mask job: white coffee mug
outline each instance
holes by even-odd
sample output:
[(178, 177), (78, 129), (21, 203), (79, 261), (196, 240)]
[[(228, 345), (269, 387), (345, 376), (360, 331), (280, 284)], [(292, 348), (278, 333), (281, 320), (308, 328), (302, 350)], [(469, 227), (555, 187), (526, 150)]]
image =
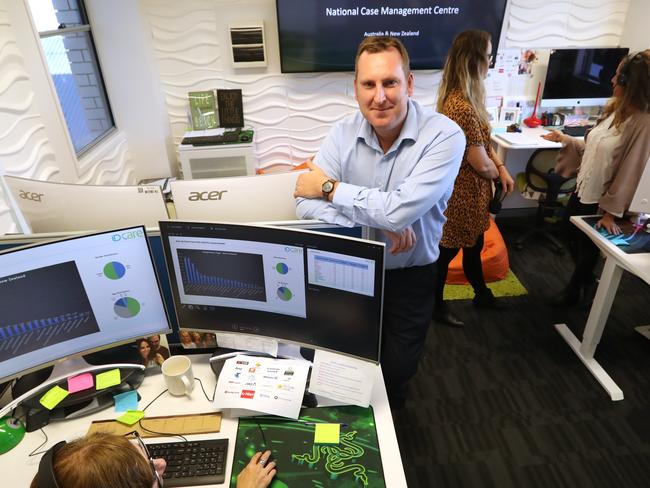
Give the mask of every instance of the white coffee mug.
[(194, 377), (190, 359), (186, 356), (176, 355), (170, 357), (164, 361), (161, 368), (163, 376), (169, 392), (173, 395), (179, 396), (186, 395), (190, 395), (194, 387)]

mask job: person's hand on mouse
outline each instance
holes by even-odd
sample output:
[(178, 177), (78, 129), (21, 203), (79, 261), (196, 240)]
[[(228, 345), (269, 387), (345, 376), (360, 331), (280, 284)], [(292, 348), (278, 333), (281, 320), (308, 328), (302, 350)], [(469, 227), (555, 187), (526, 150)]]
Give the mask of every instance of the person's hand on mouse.
[(248, 464), (240, 473), (237, 478), (236, 488), (265, 488), (270, 484), (277, 471), (275, 461), (268, 462), (272, 451), (268, 450), (263, 453), (258, 452), (253, 456)]

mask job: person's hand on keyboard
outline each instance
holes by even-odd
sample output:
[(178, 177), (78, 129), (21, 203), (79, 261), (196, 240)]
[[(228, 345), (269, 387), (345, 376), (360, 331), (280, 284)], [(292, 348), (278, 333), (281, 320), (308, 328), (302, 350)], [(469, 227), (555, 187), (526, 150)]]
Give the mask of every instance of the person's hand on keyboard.
[(269, 461), (272, 452), (268, 450), (263, 453), (258, 452), (252, 457), (249, 463), (241, 472), (237, 478), (236, 488), (265, 488), (270, 484), (277, 471), (275, 461)]

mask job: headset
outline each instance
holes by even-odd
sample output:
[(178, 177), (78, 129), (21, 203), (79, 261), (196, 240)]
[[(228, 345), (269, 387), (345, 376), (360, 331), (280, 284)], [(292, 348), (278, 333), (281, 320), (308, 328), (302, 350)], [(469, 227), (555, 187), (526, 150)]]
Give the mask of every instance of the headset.
[(66, 445), (66, 441), (61, 441), (50, 448), (43, 456), (40, 461), (37, 476), (37, 483), (39, 488), (59, 488), (54, 472), (53, 459), (57, 452)]
[(640, 52), (630, 57), (621, 68), (621, 69), (616, 79), (616, 84), (622, 87), (626, 86), (629, 80), (631, 67), (633, 63), (638, 63), (643, 62), (643, 56)]

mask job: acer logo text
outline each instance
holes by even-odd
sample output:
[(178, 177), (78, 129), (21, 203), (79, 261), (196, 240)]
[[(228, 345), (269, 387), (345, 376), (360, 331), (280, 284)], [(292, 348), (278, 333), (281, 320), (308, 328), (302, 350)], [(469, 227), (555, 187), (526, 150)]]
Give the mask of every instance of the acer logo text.
[(23, 190), (19, 190), (19, 197), (22, 199), (38, 202), (41, 202), (41, 198), (42, 198), (44, 194), (42, 193), (38, 193), (25, 191)]
[(190, 192), (188, 200), (191, 201), (208, 201), (221, 200), (223, 195), (227, 190), (220, 191), (214, 190), (215, 191), (194, 192)]

